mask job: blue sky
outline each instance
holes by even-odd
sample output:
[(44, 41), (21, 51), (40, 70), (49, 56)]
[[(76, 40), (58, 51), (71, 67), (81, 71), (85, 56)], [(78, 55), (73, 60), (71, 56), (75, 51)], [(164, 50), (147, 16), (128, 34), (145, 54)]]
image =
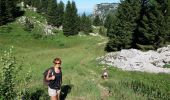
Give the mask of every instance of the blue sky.
[[(95, 4), (104, 3), (117, 3), (121, 1), (119, 0), (69, 0), (71, 1), (75, 1), (76, 3), (77, 8), (79, 13), (86, 12), (87, 13), (91, 13), (93, 10)], [(59, 1), (57, 2), (62, 1), (66, 4), (68, 0), (57, 0)]]

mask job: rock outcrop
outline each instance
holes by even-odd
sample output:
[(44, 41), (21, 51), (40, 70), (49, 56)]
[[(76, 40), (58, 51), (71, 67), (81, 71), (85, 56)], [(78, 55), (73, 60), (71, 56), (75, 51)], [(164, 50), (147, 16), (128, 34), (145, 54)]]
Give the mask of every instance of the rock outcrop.
[(22, 24), (23, 26), (25, 24), (26, 20), (26, 18), (37, 27), (39, 27), (36, 29), (41, 29), (38, 31), (43, 31), (44, 34), (41, 35), (53, 35), (56, 33), (53, 33), (53, 30), (57, 28), (53, 27), (52, 26), (47, 24), (47, 21), (44, 22), (46, 23), (43, 23), (35, 19), (37, 18), (33, 17), (29, 18), (31, 17), (29, 17), (23, 16), (18, 19), (18, 23)]
[(123, 50), (116, 52), (108, 53), (107, 55), (97, 58), (98, 62), (99, 60), (101, 64), (105, 64), (120, 68), (120, 69), (130, 71), (140, 71), (144, 72), (159, 73), (170, 73), (170, 68), (163, 68), (164, 65), (169, 64), (170, 64), (170, 44), (169, 46), (157, 49), (157, 51), (149, 50), (151, 51), (144, 52), (135, 49)]
[(111, 13), (110, 12), (114, 13), (118, 7), (119, 3), (103, 3), (95, 5), (93, 12), (93, 17), (97, 16), (98, 14), (101, 19), (105, 19), (107, 14)]

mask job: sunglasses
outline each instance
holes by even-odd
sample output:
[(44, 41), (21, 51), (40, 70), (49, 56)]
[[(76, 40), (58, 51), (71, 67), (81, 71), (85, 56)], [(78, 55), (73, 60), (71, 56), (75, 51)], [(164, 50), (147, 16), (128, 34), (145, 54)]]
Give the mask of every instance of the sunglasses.
[(54, 63), (57, 64), (62, 64), (60, 63)]

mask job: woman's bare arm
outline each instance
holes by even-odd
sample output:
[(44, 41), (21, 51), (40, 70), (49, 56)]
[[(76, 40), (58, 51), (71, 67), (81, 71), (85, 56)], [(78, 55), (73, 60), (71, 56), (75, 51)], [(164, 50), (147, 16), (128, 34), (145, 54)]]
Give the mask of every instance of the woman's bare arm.
[(49, 80), (54, 80), (55, 78), (55, 76), (54, 75), (50, 77), (50, 71), (52, 70), (49, 70), (46, 77), (46, 80), (51, 81)]

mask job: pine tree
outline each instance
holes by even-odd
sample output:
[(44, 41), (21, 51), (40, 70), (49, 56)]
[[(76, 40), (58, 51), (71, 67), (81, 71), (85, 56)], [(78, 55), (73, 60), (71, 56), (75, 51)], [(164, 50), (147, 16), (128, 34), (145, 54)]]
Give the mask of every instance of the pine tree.
[(81, 21), (79, 22), (81, 22), (80, 26), (80, 30), (86, 33), (87, 34), (91, 32), (92, 32), (92, 26), (91, 19), (87, 16), (86, 15), (84, 12), (83, 15), (81, 17)]
[(92, 22), (90, 17), (88, 16), (87, 15), (85, 23), (86, 27), (85, 32), (88, 33), (92, 32)]
[(72, 1), (72, 2), (71, 6), (72, 4), (71, 11), (71, 16), (70, 16), (72, 20), (71, 19), (72, 26), (69, 27), (72, 27), (72, 33), (70, 34), (74, 35), (78, 34), (78, 28), (79, 22), (77, 21), (78, 19), (78, 17), (76, 5), (74, 1)]
[(170, 25), (170, 0), (167, 0), (167, 9), (165, 17), (166, 15), (166, 19), (165, 19), (167, 23), (166, 24), (167, 33), (166, 37), (166, 41), (170, 42), (170, 27), (169, 29)]
[(165, 29), (165, 33), (164, 38), (166, 42), (170, 42), (170, 27), (169, 29), (170, 25), (170, 0), (157, 0), (157, 2), (161, 5), (161, 9), (164, 15), (165, 23), (164, 27)]
[(102, 21), (100, 19), (99, 15), (96, 15), (93, 22), (93, 25), (98, 26), (102, 25)]
[(59, 13), (58, 17), (59, 15), (57, 27), (62, 26), (64, 17), (64, 4), (61, 0), (60, 3), (58, 5), (58, 15)]
[(80, 15), (80, 31), (84, 31), (85, 27), (86, 15), (84, 12), (81, 17)]
[(47, 20), (48, 24), (53, 26), (57, 26), (58, 15), (57, 8), (57, 4), (56, 0), (49, 0), (47, 10)]
[(136, 42), (137, 44), (137, 48), (146, 50), (147, 49), (155, 49), (163, 45), (164, 43), (165, 45), (165, 39), (164, 39), (167, 33), (166, 32), (165, 28), (166, 24), (164, 15), (162, 11), (163, 11), (162, 6), (161, 4), (156, 1), (148, 1), (143, 7), (143, 16), (142, 14), (141, 19), (139, 23), (138, 30), (138, 35), (135, 35), (138, 37), (136, 37), (138, 41)]
[(66, 6), (66, 10), (64, 16), (64, 20), (63, 27), (64, 35), (69, 36), (70, 35), (74, 35), (78, 34), (78, 26), (79, 24), (77, 20), (78, 20), (77, 10), (74, 0), (71, 4), (70, 1), (68, 1)]
[(109, 41), (106, 48), (107, 51), (112, 51), (119, 50), (127, 48), (130, 48), (132, 46), (133, 38), (133, 34), (136, 27), (137, 26), (136, 21), (138, 20), (140, 11), (140, 0), (124, 0), (126, 1), (122, 1), (118, 8), (118, 12), (117, 12), (115, 24), (110, 28), (109, 29), (108, 33), (107, 33), (109, 37)]
[[(115, 15), (111, 14), (108, 14), (106, 17), (106, 18), (104, 22), (104, 26), (107, 30), (107, 36), (110, 37), (112, 36), (113, 31), (114, 27), (113, 29), (115, 21)], [(110, 33), (111, 33), (111, 34), (110, 35)]]
[(18, 14), (19, 10), (17, 8), (19, 7), (16, 6), (17, 2), (17, 0), (1, 0), (0, 3), (0, 25), (6, 24), (7, 23), (11, 21), (14, 21), (17, 16), (18, 18)]
[(47, 14), (48, 1), (49, 0), (40, 0), (40, 2), (37, 8), (38, 13)]
[(6, 8), (5, 5), (5, 1), (4, 0), (0, 0), (0, 26), (4, 24), (5, 22), (5, 12)]
[(32, 2), (31, 0), (24, 0), (24, 3), (27, 5), (31, 6)]
[(9, 22), (14, 20), (14, 15), (13, 17), (15, 6), (14, 1), (8, 0), (6, 0), (5, 5), (6, 9), (5, 12), (6, 22)]
[(104, 27), (108, 29), (109, 27), (110, 29), (110, 25), (111, 27), (114, 22), (113, 21), (113, 15), (109, 14), (106, 16), (106, 20), (104, 22)]
[(72, 25), (71, 20), (71, 6), (72, 8), (70, 1), (68, 1), (66, 7), (66, 9), (64, 15), (63, 29), (63, 32), (66, 37), (67, 36), (71, 35), (72, 29), (70, 26)]
[(83, 17), (79, 15), (77, 21), (78, 23), (79, 21), (78, 26), (78, 31), (81, 31), (82, 27), (82, 21), (81, 23), (82, 18)]

